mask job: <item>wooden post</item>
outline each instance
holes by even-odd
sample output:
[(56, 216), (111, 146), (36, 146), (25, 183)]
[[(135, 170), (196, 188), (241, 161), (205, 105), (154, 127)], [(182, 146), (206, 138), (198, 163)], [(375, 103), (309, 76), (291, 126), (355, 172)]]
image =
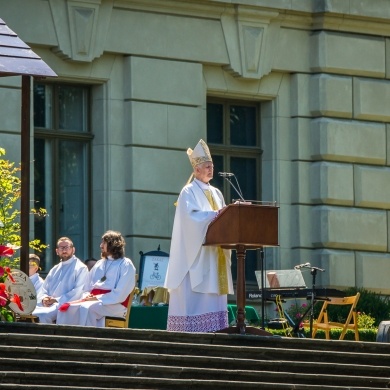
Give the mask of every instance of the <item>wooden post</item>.
[(21, 231), (20, 266), (20, 270), (28, 275), (29, 273), (29, 261), (28, 257), (29, 251), (29, 229), (30, 207), (30, 116), (31, 94), (31, 76), (23, 75), (22, 78), (22, 93), (21, 116), (21, 213), (20, 217)]

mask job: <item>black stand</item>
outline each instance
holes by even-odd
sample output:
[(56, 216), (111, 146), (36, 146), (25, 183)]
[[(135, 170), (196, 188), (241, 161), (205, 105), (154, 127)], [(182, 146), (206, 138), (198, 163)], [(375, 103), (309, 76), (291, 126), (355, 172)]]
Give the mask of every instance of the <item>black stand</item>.
[(265, 275), (264, 256), (264, 250), (262, 246), (260, 249), (261, 269), (261, 289), (262, 305), (261, 314), (262, 316), (261, 329), (265, 330), (265, 323), (264, 319), (265, 315), (265, 309), (264, 305), (266, 300), (265, 299), (265, 288), (264, 283)]
[(307, 310), (304, 313), (300, 320), (298, 321), (293, 330), (294, 333), (297, 334), (299, 333), (299, 326), (301, 321), (303, 321), (307, 314), (310, 312), (310, 337), (312, 337), (313, 326), (314, 318), (314, 306), (316, 302), (315, 300), (316, 296), (315, 289), (317, 270), (318, 271), (324, 272), (325, 270), (317, 267), (313, 267), (308, 263), (309, 264), (302, 266), (307, 268), (311, 268), (312, 281), (311, 298), (311, 303)]
[(311, 268), (312, 282), (311, 301), (310, 309), (311, 307), (310, 314), (310, 337), (312, 337), (313, 324), (314, 318), (314, 314), (315, 294), (315, 285), (316, 281), (317, 269), (314, 267)]

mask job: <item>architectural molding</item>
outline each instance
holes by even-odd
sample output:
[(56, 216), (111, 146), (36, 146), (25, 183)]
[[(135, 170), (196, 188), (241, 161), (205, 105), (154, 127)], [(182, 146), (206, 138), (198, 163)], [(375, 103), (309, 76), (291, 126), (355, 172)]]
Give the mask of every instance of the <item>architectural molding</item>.
[(279, 12), (262, 11), (252, 8), (245, 8), (237, 5), (233, 11), (224, 13), (221, 17), (222, 26), (230, 62), (225, 68), (230, 73), (236, 77), (241, 77), (249, 79), (260, 79), (271, 72), (275, 52), (274, 48), (278, 40), (280, 28), (280, 23), (277, 19), (279, 15)]
[(105, 38), (108, 32), (109, 25), (113, 4), (113, 0), (104, 1), (100, 0), (49, 0), (50, 8), (52, 13), (58, 41), (58, 46), (51, 50), (61, 58), (65, 60), (81, 62), (91, 62), (102, 55), (104, 51)]

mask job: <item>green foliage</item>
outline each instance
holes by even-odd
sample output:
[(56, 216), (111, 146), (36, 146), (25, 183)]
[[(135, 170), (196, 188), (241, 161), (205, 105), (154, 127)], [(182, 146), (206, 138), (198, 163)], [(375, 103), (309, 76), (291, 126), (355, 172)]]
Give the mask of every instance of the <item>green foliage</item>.
[[(20, 229), (20, 225), (17, 221), (20, 211), (15, 208), (15, 203), (19, 200), (21, 193), (21, 181), (17, 175), (21, 169), (14, 166), (14, 164), (4, 159), (0, 159), (0, 239), (0, 243), (7, 243), (16, 246), (20, 245), (20, 236), (17, 234)], [(5, 150), (0, 147), (0, 156), (5, 155)]]
[[(360, 316), (363, 316), (361, 321), (366, 321), (367, 325), (368, 316), (374, 319), (373, 327), (378, 327), (380, 322), (386, 320), (390, 319), (390, 296), (382, 296), (377, 293), (369, 291), (363, 288), (350, 288), (345, 291), (346, 296), (352, 296), (359, 292), (360, 296), (357, 306), (357, 310)], [(331, 321), (344, 322), (348, 314), (349, 308), (340, 306), (338, 307), (331, 307), (328, 312)]]
[[(20, 210), (16, 207), (21, 195), (21, 181), (19, 177), (21, 168), (15, 166), (15, 164), (1, 157), (5, 155), (6, 151), (0, 147), (0, 243), (16, 249), (20, 248), (21, 242), (20, 232), (21, 228), (19, 220), (20, 214)], [(12, 268), (19, 268), (20, 259), (18, 257), (10, 258), (1, 258), (1, 264), (4, 266), (9, 266)], [(38, 240), (33, 240), (29, 242), (29, 247), (35, 251), (39, 252), (48, 246), (43, 244)], [(42, 209), (32, 209), (31, 212), (35, 215), (43, 217), (47, 215), (46, 210)]]
[[(310, 315), (310, 311), (308, 314), (307, 312), (309, 308), (310, 304), (310, 301), (300, 303), (299, 304), (297, 300), (297, 303), (292, 303), (285, 311), (295, 323), (299, 320), (301, 320), (304, 314), (307, 313), (305, 317), (304, 320), (308, 320)], [(317, 304), (314, 307), (314, 317), (317, 318), (319, 314), (321, 307), (321, 305)]]
[(369, 315), (359, 312), (358, 314), (357, 321), (359, 330), (360, 329), (374, 329), (375, 327), (375, 319)]
[[(0, 321), (10, 322), (14, 322), (14, 313), (10, 307), (11, 302), (15, 302), (16, 298), (20, 303), (20, 298), (11, 295), (8, 290), (6, 283), (12, 281), (9, 276), (11, 271), (9, 267), (4, 267), (4, 268), (0, 266)], [(1, 245), (0, 250), (0, 257), (4, 256), (6, 257), (10, 256), (7, 253), (5, 256), (5, 251), (11, 251), (11, 256), (13, 251), (6, 247)]]
[[(375, 342), (377, 334), (377, 329), (359, 329), (359, 341), (370, 342)], [(330, 338), (333, 340), (339, 340), (341, 333), (341, 329), (330, 329)], [(282, 336), (285, 337), (285, 331), (281, 329), (267, 329), (266, 330), (274, 335)], [(355, 340), (355, 335), (353, 330), (347, 330), (345, 335), (344, 340)], [(326, 339), (324, 330), (318, 330), (316, 334), (316, 339)], [(310, 338), (310, 333), (309, 329), (302, 330), (306, 338)]]
[[(357, 305), (358, 317), (358, 327), (361, 329), (370, 329), (377, 328), (381, 321), (388, 320), (390, 319), (390, 296), (381, 296), (381, 295), (367, 290), (363, 288), (350, 288), (345, 291), (345, 296), (351, 296), (356, 295), (357, 292), (360, 292), (360, 297)], [(329, 306), (328, 311), (329, 321), (345, 323), (351, 306)], [(307, 308), (307, 303), (301, 304), (292, 304), (284, 311), (295, 321), (301, 317)], [(321, 307), (321, 302), (318, 301), (314, 309), (314, 317), (317, 318)], [(305, 320), (308, 320), (308, 316), (306, 316)]]

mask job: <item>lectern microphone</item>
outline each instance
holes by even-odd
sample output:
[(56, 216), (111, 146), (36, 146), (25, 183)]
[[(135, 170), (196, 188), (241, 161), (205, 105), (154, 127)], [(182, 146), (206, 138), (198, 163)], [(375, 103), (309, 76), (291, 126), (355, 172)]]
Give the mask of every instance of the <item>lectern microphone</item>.
[(236, 176), (232, 173), (226, 172), (218, 172), (218, 175), (225, 178), (225, 177), (229, 177)]
[(294, 266), (294, 269), (297, 269), (295, 270), (306, 267), (310, 267), (312, 265), (308, 262), (306, 263)]
[[(222, 177), (229, 182), (231, 186), (236, 192), (239, 196), (241, 200), (241, 201), (245, 202), (245, 201), (242, 194), (237, 178), (234, 173), (224, 172), (219, 172), (218, 175)], [(236, 187), (231, 180), (231, 178), (234, 178), (236, 183)]]

